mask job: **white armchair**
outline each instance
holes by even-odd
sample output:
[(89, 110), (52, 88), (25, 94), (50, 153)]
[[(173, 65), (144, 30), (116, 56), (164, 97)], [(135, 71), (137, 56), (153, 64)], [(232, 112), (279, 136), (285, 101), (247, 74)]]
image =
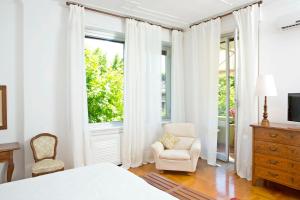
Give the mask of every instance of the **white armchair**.
[(193, 124), (189, 123), (171, 123), (164, 126), (164, 133), (170, 133), (179, 138), (179, 141), (175, 145), (173, 149), (165, 149), (162, 143), (158, 141), (151, 145), (153, 151), (156, 168), (160, 170), (169, 170), (180, 171), (195, 172), (197, 164), (201, 149), (200, 140), (196, 138), (195, 128)]

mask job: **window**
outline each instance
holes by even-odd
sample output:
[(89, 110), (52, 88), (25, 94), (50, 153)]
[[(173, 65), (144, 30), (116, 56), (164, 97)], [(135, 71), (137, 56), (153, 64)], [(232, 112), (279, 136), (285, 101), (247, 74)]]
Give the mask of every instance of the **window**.
[(161, 59), (162, 63), (161, 68), (162, 76), (161, 74), (162, 84), (162, 119), (165, 120), (170, 120), (171, 118), (171, 51), (169, 47), (163, 47), (162, 50), (162, 57)]
[[(124, 42), (114, 40), (110, 40), (87, 36), (85, 37), (85, 53), (86, 75), (87, 92), (88, 102), (88, 109), (89, 123), (105, 123), (110, 122), (123, 121), (123, 89), (124, 67), (123, 57), (124, 49)], [(161, 61), (162, 59), (161, 69), (162, 91), (162, 120), (170, 120), (171, 108), (171, 52), (170, 47), (164, 47), (162, 49)]]
[(98, 123), (119, 121), (123, 121), (123, 77), (124, 73), (123, 71), (124, 65), (123, 60), (124, 42), (104, 39), (86, 36), (85, 41), (85, 53), (86, 75), (87, 92), (88, 102), (88, 109), (89, 123)]
[(235, 98), (235, 78), (236, 73), (235, 60), (235, 42), (233, 37), (229, 35), (222, 38), (220, 46), (219, 79), (219, 87), (218, 114), (218, 128), (217, 153), (217, 158), (224, 161), (234, 161), (234, 149), (235, 127), (235, 115), (236, 111)]

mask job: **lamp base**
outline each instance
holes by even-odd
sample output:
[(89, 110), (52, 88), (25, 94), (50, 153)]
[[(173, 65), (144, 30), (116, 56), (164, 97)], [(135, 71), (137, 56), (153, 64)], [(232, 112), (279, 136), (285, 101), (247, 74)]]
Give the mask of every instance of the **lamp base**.
[(267, 106), (267, 96), (265, 96), (264, 103), (264, 107), (263, 120), (261, 121), (261, 125), (264, 126), (269, 126), (270, 123), (268, 119)]
[(270, 124), (269, 120), (268, 119), (264, 119), (261, 121), (261, 125), (264, 126), (269, 126)]

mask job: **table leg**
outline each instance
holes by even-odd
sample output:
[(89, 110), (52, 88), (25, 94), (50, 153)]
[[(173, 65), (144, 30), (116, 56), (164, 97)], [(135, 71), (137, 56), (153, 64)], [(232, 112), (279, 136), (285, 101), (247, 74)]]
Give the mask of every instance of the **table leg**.
[(12, 177), (14, 169), (13, 156), (13, 152), (10, 152), (10, 158), (8, 162), (7, 175), (7, 182), (11, 182)]

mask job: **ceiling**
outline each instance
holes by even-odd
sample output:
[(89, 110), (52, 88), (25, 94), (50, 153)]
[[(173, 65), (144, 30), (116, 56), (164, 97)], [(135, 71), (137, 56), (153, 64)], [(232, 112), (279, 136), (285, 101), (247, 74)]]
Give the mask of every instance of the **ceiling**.
[(111, 12), (133, 16), (146, 19), (166, 25), (183, 28), (194, 22), (217, 14), (222, 13), (253, 1), (255, 0), (74, 0), (74, 1), (97, 8)]

